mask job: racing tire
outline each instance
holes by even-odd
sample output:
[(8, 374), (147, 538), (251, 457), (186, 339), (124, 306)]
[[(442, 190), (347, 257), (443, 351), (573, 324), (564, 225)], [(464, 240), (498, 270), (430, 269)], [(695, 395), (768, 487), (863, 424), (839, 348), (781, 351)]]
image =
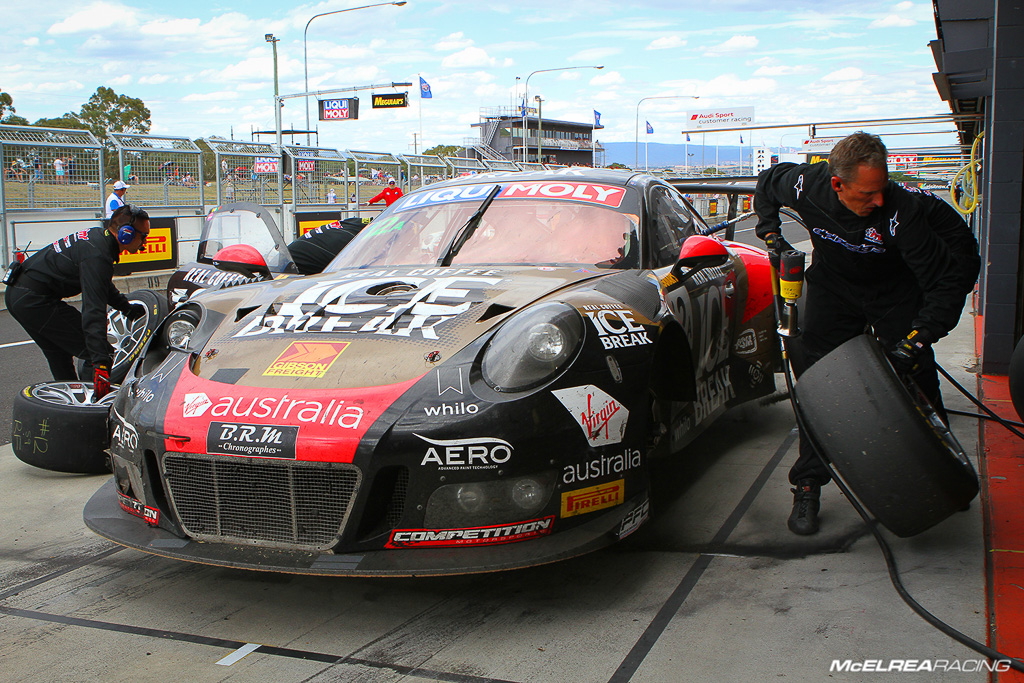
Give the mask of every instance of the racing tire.
[(44, 382), (26, 387), (15, 396), (12, 408), (12, 447), (16, 457), (27, 464), (51, 471), (80, 474), (101, 474), (111, 472), (105, 450), (109, 447), (108, 417), (115, 394), (113, 390), (99, 402), (93, 402), (93, 384), (84, 382)]
[(1016, 346), (1011, 356), (1009, 367), (1008, 377), (1009, 389), (1013, 405), (1019, 417), (1024, 417), (1024, 338), (1023, 336)]
[[(140, 356), (146, 344), (169, 311), (167, 296), (153, 290), (143, 289), (131, 292), (126, 296), (130, 302), (145, 305), (147, 313), (134, 321), (128, 321), (125, 315), (119, 311), (108, 308), (107, 323), (108, 339), (115, 350), (110, 374), (111, 384), (121, 384), (135, 360)], [(83, 377), (85, 361), (80, 358), (77, 365), (79, 377)]]
[(823, 456), (840, 475), (849, 488), (880, 523), (899, 537), (910, 537), (923, 532), (958, 511), (965, 510), (980, 488), (975, 470), (957, 440), (923, 397), (915, 397), (895, 372), (875, 338), (863, 334), (841, 345), (805, 371), (795, 386), (796, 404), (804, 425)]

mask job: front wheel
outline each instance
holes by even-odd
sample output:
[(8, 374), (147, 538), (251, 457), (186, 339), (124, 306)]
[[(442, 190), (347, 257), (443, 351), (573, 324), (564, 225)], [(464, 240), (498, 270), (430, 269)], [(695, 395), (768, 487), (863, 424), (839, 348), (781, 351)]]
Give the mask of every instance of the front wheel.
[(12, 448), (17, 458), (30, 465), (52, 471), (82, 474), (98, 474), (110, 472), (106, 450), (109, 445), (108, 419), (111, 406), (115, 395), (113, 391), (98, 401), (93, 403), (93, 384), (84, 382), (45, 382), (26, 387), (15, 396), (12, 408)]

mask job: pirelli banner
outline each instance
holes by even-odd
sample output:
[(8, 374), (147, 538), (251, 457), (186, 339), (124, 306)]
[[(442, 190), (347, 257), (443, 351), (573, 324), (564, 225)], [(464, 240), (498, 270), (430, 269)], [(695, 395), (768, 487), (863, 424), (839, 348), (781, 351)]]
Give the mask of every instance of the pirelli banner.
[(372, 97), (372, 108), (377, 109), (381, 109), (400, 108), (408, 106), (408, 93), (397, 93), (375, 94)]
[(177, 268), (177, 238), (176, 219), (169, 217), (152, 217), (150, 221), (151, 230), (146, 240), (144, 251), (134, 254), (122, 253), (118, 262), (114, 267), (114, 274), (121, 276), (139, 272), (172, 269)]

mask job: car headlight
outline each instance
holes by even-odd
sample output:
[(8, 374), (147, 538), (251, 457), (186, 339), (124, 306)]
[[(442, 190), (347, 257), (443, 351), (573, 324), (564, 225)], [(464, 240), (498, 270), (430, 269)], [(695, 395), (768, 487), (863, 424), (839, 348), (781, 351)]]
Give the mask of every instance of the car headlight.
[(553, 379), (576, 355), (583, 333), (582, 318), (575, 308), (563, 303), (551, 302), (535, 306), (515, 316), (498, 330), (485, 349), (481, 365), (483, 379), (498, 392), (526, 391)]
[(190, 352), (194, 350), (192, 342), (194, 334), (201, 320), (201, 312), (197, 307), (185, 306), (173, 312), (165, 321), (163, 327), (163, 341), (168, 347), (179, 351)]
[(537, 474), (501, 480), (443, 485), (436, 489), (428, 500), (424, 521), (425, 528), (458, 528), (510, 523), (526, 519), (539, 513), (548, 502), (553, 492), (556, 477), (554, 472), (543, 472)]

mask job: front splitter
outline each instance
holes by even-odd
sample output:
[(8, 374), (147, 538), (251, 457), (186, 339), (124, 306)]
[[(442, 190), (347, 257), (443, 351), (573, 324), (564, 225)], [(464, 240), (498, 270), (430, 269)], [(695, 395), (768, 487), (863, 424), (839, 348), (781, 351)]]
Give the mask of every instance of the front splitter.
[(481, 547), (394, 549), (345, 554), (285, 550), (255, 546), (202, 542), (181, 538), (160, 528), (151, 526), (122, 510), (118, 502), (115, 482), (112, 478), (98, 490), (86, 504), (83, 515), (86, 525), (97, 534), (115, 543), (162, 557), (214, 566), (261, 571), (314, 575), (359, 577), (378, 576), (403, 577), (455, 575), (501, 571), (535, 566), (564, 560), (594, 551), (613, 543), (625, 517), (636, 509), (636, 505), (622, 505), (579, 526), (544, 537), (521, 542)]

